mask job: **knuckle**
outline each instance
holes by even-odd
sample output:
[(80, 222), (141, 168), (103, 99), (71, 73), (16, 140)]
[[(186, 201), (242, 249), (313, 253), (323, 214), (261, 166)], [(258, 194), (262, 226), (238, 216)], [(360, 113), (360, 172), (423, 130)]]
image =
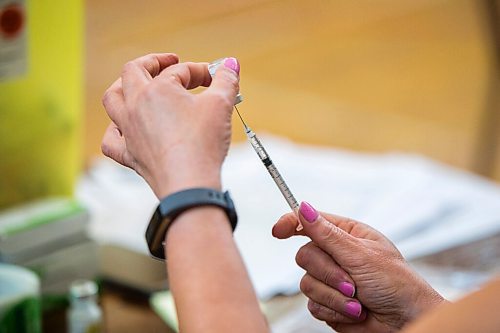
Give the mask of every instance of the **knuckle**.
[(224, 78), (230, 86), (233, 89), (237, 91), (239, 90), (239, 82), (238, 77), (233, 73), (231, 72), (226, 75), (225, 74)]
[(136, 61), (134, 60), (133, 60), (125, 63), (122, 69), (122, 74), (125, 74), (133, 70), (137, 67)]
[(340, 327), (340, 323), (335, 321), (336, 320), (334, 320), (326, 322), (327, 325), (335, 331), (339, 331)]
[(333, 286), (335, 281), (336, 281), (336, 275), (334, 271), (330, 268), (325, 268), (325, 269), (323, 272), (323, 280), (327, 285), (332, 286)]
[(331, 309), (335, 309), (335, 306), (337, 302), (337, 298), (335, 293), (331, 292), (326, 295), (325, 296), (325, 303), (327, 307)]
[(346, 317), (341, 313), (338, 312), (334, 310), (330, 310), (328, 315), (329, 319), (329, 321), (339, 324), (346, 321)]
[(328, 266), (323, 268), (324, 269), (322, 273), (322, 281), (324, 281), (327, 285), (332, 287), (336, 286), (339, 282), (346, 280), (350, 280), (349, 279), (343, 271), (334, 263), (330, 262)]
[(307, 274), (302, 277), (302, 278), (299, 285), (300, 289), (305, 295), (309, 295), (312, 291), (312, 286), (311, 281), (308, 276)]
[(149, 54), (144, 55), (143, 59), (147, 61), (156, 60), (156, 54), (152, 53), (147, 53)]
[(309, 253), (310, 251), (306, 244), (305, 246), (304, 244), (298, 251), (296, 255), (295, 260), (297, 264), (298, 265), (303, 268), (308, 265), (309, 261)]
[(311, 300), (310, 299), (307, 305), (308, 309), (312, 316), (319, 320), (326, 321), (324, 322), (337, 324), (345, 321), (346, 319), (344, 315), (334, 310), (317, 303)]
[(323, 311), (322, 307), (317, 303), (313, 301), (309, 300), (307, 307), (312, 316), (318, 319), (322, 319)]
[(325, 241), (329, 243), (335, 243), (338, 238), (342, 236), (343, 235), (339, 232), (339, 228), (338, 228), (334, 225), (330, 223), (326, 223), (324, 228), (323, 229), (322, 236), (324, 240)]
[(239, 91), (239, 81), (238, 77), (235, 73), (228, 69), (226, 69), (220, 74), (219, 79), (223, 81), (228, 88), (234, 91)]
[(101, 150), (104, 156), (110, 157), (111, 153), (111, 148), (109, 144), (104, 140), (101, 143)]
[(238, 81), (234, 76), (235, 75), (229, 75), (228, 79), (227, 80), (229, 84), (229, 87), (234, 91), (239, 91), (240, 89), (240, 85)]
[(102, 105), (106, 108), (108, 108), (110, 106), (112, 98), (113, 93), (110, 89), (106, 90), (102, 98)]

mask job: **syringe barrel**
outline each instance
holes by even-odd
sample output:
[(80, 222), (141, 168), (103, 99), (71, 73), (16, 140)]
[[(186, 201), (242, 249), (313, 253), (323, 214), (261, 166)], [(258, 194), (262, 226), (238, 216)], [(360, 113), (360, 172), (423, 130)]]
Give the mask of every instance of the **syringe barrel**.
[(285, 182), (278, 170), (272, 162), (271, 163), (268, 167), (267, 165), (266, 168), (272, 177), (272, 178), (278, 187), (283, 196), (292, 210), (293, 211), (297, 210), (299, 206), (298, 202), (297, 201), (288, 186)]
[(262, 161), (264, 162), (264, 160), (269, 159), (269, 156), (265, 149), (256, 135), (248, 126), (246, 129), (246, 133), (249, 140), (252, 146), (261, 160)]
[[(261, 160), (279, 189), (283, 196), (294, 213), (298, 218), (299, 205), (297, 201), (286, 183), (276, 167), (270, 158), (268, 154), (265, 149), (256, 135), (249, 127), (245, 125), (245, 131), (249, 141)], [(299, 231), (303, 229), (299, 219), (298, 220), (296, 230)]]
[(289, 205), (293, 211), (298, 209), (299, 205), (283, 178), (269, 156), (265, 149), (256, 135), (248, 126), (246, 129), (247, 136), (252, 146), (256, 152), (266, 168), (282, 194)]

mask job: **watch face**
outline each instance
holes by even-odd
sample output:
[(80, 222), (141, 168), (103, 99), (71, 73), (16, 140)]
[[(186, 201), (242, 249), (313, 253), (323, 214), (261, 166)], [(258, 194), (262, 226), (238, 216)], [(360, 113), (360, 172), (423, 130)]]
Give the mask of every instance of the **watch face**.
[(164, 218), (158, 208), (153, 215), (146, 231), (146, 238), (150, 253), (156, 258), (161, 259), (165, 259), (163, 242), (164, 244), (165, 229), (169, 222), (169, 218)]

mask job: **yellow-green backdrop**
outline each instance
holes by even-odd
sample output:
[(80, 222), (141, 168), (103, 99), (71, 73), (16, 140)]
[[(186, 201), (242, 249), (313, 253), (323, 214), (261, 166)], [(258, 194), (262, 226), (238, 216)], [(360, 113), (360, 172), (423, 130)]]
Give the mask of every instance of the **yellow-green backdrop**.
[(23, 74), (0, 80), (0, 208), (34, 198), (56, 195), (71, 195), (77, 175), (81, 169), (82, 161), (82, 149), (83, 65), (84, 21), (83, 4), (82, 0), (61, 0), (43, 1), (31, 0), (24, 3), (27, 26), (26, 34), (28, 66)]

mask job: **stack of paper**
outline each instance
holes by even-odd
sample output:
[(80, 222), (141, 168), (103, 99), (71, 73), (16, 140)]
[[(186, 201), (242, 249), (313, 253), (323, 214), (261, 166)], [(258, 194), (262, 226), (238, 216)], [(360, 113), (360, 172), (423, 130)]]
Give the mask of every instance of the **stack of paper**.
[(54, 294), (63, 294), (67, 292), (69, 285), (73, 280), (81, 278), (94, 278), (97, 273), (98, 264), (97, 255), (97, 245), (87, 237), (87, 228), (89, 221), (88, 211), (80, 204), (74, 200), (63, 198), (50, 198), (23, 205), (4, 211), (0, 215), (0, 261), (23, 266), (31, 269), (40, 276), (42, 292)]
[[(500, 186), (479, 177), (415, 155), (405, 154), (364, 154), (297, 144), (272, 136), (261, 136), (261, 140), (298, 200), (305, 200), (320, 210), (350, 217), (372, 225), (393, 240), (407, 258), (415, 258), (495, 234), (500, 232)], [(294, 257), (300, 246), (308, 241), (305, 237), (297, 237), (287, 240), (276, 240), (271, 235), (271, 228), (281, 215), (288, 212), (289, 208), (274, 183), (248, 143), (243, 143), (232, 147), (223, 168), (224, 187), (230, 190), (239, 215), (239, 223), (235, 233), (235, 238), (259, 296), (266, 299), (278, 293), (293, 293), (298, 291), (298, 284), (303, 272), (295, 263)], [(145, 182), (134, 173), (111, 162), (100, 160), (80, 183), (78, 196), (93, 212), (92, 233), (99, 240), (116, 244), (147, 253), (143, 232), (158, 202)]]

